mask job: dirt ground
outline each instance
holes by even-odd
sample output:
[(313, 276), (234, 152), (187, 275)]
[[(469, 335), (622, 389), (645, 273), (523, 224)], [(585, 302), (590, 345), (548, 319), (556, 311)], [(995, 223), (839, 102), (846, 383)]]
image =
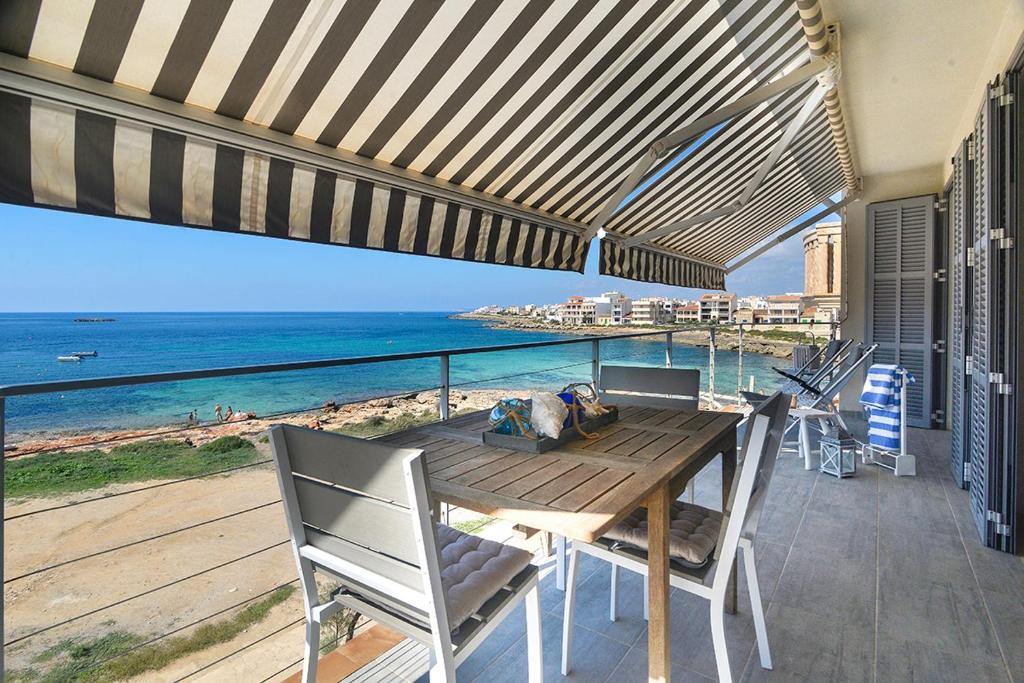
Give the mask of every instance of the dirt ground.
[[(71, 619), (7, 649), (7, 671), (31, 668), (44, 674), (50, 663), (34, 661), (45, 650), (66, 639), (91, 639), (119, 630), (150, 638), (187, 625), (222, 610), (229, 610), (210, 621), (225, 619), (238, 611), (228, 608), (297, 578), (274, 474), (270, 464), (226, 474), (185, 482), (14, 519), (5, 524), (5, 577), (15, 579), (4, 588), (5, 642)], [(232, 641), (190, 656), (142, 678), (148, 681), (202, 680), (206, 681), (282, 679), (294, 670), (302, 651), (301, 598), (297, 592), (262, 621)], [(53, 498), (5, 502), (5, 518), (155, 483), (135, 483)], [(511, 537), (511, 526), (497, 521), (479, 533), (503, 541)], [(101, 554), (16, 579), (30, 571), (97, 553)], [(245, 510), (249, 512), (182, 531), (177, 530)], [(475, 514), (457, 510), (451, 521), (475, 518)], [(256, 645), (228, 658), (243, 645), (259, 640)], [(268, 445), (256, 443), (262, 454), (269, 457)]]

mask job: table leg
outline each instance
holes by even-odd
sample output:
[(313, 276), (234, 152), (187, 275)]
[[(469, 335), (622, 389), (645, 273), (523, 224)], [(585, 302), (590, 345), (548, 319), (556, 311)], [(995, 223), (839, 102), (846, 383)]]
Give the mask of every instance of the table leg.
[[(737, 453), (735, 433), (733, 433), (732, 438), (725, 441), (722, 450), (722, 507), (723, 511), (728, 509), (737, 467)], [(728, 583), (725, 604), (726, 611), (735, 615), (737, 602), (738, 580), (737, 562), (734, 558), (733, 566)]]
[(814, 469), (810, 444), (809, 428), (806, 417), (801, 416), (799, 420), (799, 429), (800, 447), (801, 453), (804, 457), (805, 465), (805, 470), (810, 470)]
[(648, 522), (648, 575), (649, 617), (648, 628), (649, 682), (668, 683), (670, 674), (669, 605), (669, 553), (668, 548), (670, 492), (667, 484), (653, 493), (647, 500)]

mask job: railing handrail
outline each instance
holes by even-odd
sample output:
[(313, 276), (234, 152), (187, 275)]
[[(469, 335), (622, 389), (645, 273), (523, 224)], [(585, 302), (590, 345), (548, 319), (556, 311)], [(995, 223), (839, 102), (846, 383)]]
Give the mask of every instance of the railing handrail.
[(547, 347), (610, 340), (655, 336), (663, 336), (668, 333), (688, 331), (684, 326), (653, 331), (605, 335), (578, 336), (573, 338), (497, 345), (339, 358), (334, 358), (266, 364), (113, 376), (50, 382), (22, 383), (0, 386), (0, 397), (19, 396), (156, 383), (271, 373), (422, 359)]

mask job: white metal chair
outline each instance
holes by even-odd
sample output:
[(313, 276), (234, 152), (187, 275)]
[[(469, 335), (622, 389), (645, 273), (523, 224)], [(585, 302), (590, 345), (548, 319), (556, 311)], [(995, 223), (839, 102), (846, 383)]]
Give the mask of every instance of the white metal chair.
[[(529, 681), (542, 681), (542, 653), (537, 569), (526, 551), (476, 537), (433, 522), (425, 460), (421, 451), (280, 424), (270, 429), (270, 440), (304, 598), (307, 625), (303, 672), (303, 683), (315, 683), (321, 623), (346, 606), (431, 648), (431, 683), (455, 681), (455, 669), (520, 602), (526, 602)], [(319, 598), (314, 571), (328, 575), (342, 586), (325, 602)]]
[[(670, 543), (671, 567), (670, 584), (706, 599), (710, 602), (710, 619), (717, 669), (721, 681), (732, 681), (725, 636), (724, 619), (724, 602), (733, 563), (739, 548), (743, 549), (743, 557), (761, 665), (771, 670), (771, 659), (757, 577), (753, 545), (768, 486), (781, 444), (791, 396), (778, 392), (758, 407), (749, 420), (744, 438), (743, 459), (738, 476), (734, 480), (726, 515), (691, 504), (675, 502), (671, 508), (673, 536)], [(609, 534), (592, 544), (574, 542), (570, 556), (563, 624), (562, 674), (567, 676), (571, 670), (573, 625), (578, 557), (580, 552), (611, 562), (613, 567), (610, 616), (615, 619), (616, 566), (647, 576), (646, 510), (637, 510), (629, 523), (619, 523)], [(717, 531), (717, 542), (711, 536), (713, 530)]]
[[(692, 369), (618, 365), (601, 365), (598, 389), (598, 397), (605, 405), (632, 406), (673, 409), (690, 408), (696, 409), (699, 405), (700, 371)], [(555, 537), (556, 569), (556, 588), (564, 591), (566, 568), (565, 563), (567, 543), (565, 537)], [(692, 482), (688, 487), (690, 499), (694, 498), (694, 486)]]

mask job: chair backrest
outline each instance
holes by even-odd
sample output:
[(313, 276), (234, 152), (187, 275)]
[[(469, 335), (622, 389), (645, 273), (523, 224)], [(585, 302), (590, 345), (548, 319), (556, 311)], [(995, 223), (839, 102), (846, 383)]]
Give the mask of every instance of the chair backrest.
[(425, 463), (421, 450), (396, 447), (337, 434), (278, 424), (270, 429), (270, 441), (287, 520), (306, 599), (316, 599), (312, 569), (324, 569), (369, 602), (376, 603), (411, 620), (434, 628), (439, 615), (443, 621), (436, 625), (447, 632), (447, 614), (440, 585), (440, 565), (435, 526), (431, 517)]
[(602, 365), (600, 371), (599, 396), (603, 402), (624, 405), (632, 405), (663, 408), (696, 408), (699, 404), (700, 374), (699, 370), (676, 368), (663, 368), (636, 366)]
[(715, 569), (715, 582), (727, 575), (736, 553), (740, 537), (751, 538), (755, 533), (763, 510), (764, 502), (782, 442), (792, 397), (788, 394), (777, 392), (760, 404), (748, 418), (742, 446), (742, 457), (738, 474), (734, 479), (726, 515), (715, 553), (720, 565)]

